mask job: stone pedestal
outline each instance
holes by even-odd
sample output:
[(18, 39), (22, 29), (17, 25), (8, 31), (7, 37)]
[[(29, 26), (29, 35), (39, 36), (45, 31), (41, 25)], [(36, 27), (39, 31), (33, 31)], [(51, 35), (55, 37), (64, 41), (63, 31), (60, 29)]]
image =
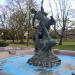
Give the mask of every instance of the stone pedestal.
[(55, 55), (51, 52), (53, 51), (40, 51), (36, 54), (35, 52), (35, 55), (26, 62), (30, 64), (31, 64), (31, 65), (45, 67), (51, 67), (56, 66), (61, 64), (61, 60)]

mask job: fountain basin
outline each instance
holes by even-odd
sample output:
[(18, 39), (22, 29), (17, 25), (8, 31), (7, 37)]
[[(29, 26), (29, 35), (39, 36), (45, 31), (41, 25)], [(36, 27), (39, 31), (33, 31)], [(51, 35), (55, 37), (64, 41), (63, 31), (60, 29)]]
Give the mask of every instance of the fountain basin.
[(19, 55), (21, 56), (16, 56), (3, 59), (0, 60), (0, 68), (2, 72), (7, 73), (13, 75), (72, 75), (70, 74), (75, 73), (75, 57), (74, 56), (62, 55), (57, 55), (59, 59), (60, 58), (62, 60), (61, 63), (61, 65), (54, 67), (50, 68), (52, 67), (49, 67), (45, 68), (47, 67), (43, 68), (45, 67), (34, 66), (27, 64), (27, 60), (31, 58), (33, 55)]

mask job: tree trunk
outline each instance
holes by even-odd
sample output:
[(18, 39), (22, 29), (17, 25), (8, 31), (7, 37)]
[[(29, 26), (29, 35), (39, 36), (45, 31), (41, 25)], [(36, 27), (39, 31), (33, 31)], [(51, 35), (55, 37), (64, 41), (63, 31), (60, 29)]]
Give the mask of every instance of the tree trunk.
[(14, 44), (14, 40), (13, 38), (13, 42)]
[(19, 33), (20, 33), (19, 38), (20, 36), (20, 43), (23, 44), (24, 42), (24, 33), (22, 29), (21, 30)]
[(28, 6), (29, 10), (28, 15), (29, 15), (28, 24), (28, 30), (27, 41), (27, 47), (29, 44), (29, 35), (30, 29), (29, 31), (30, 25), (30, 21), (31, 11), (30, 13), (31, 8), (30, 3), (31, 5), (31, 0), (29, 3), (29, 8)]
[(20, 42), (22, 45), (24, 43), (23, 39), (21, 39)]
[(63, 40), (63, 36), (60, 36), (59, 46), (60, 45), (62, 45)]
[(24, 34), (22, 32), (22, 35), (20, 37), (20, 43), (23, 44), (24, 42)]
[(27, 41), (27, 47), (29, 44), (29, 31), (28, 29)]
[(62, 32), (60, 38), (59, 45), (62, 45), (64, 35), (65, 29), (65, 24), (62, 29)]
[(13, 33), (12, 40), (14, 44), (15, 41), (15, 35)]

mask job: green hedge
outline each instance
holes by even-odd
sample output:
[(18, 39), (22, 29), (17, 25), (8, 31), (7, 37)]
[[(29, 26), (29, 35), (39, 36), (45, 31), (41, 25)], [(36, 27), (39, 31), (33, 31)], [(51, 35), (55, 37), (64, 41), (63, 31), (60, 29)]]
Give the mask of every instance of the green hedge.
[(10, 44), (5, 41), (0, 41), (0, 47), (5, 47), (9, 45)]

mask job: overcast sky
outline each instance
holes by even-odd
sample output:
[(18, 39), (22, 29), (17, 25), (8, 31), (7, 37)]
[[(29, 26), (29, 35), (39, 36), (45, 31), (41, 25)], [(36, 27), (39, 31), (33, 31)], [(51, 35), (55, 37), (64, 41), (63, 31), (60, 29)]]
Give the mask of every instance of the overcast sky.
[[(51, 0), (44, 0), (45, 7), (48, 7), (49, 1)], [(5, 5), (7, 3), (5, 1), (7, 0), (0, 0), (0, 4)], [(72, 2), (72, 8), (74, 8), (75, 10), (75, 0), (71, 0)], [(40, 2), (41, 1), (43, 0), (36, 0)], [(52, 1), (53, 1), (54, 0), (52, 0)]]
[[(54, 0), (44, 0), (43, 7), (44, 7), (44, 9), (47, 13), (49, 13), (50, 15), (52, 15), (51, 10), (50, 10), (50, 2), (52, 7), (53, 15), (56, 16), (56, 6), (55, 3), (53, 2)], [(70, 0), (70, 3), (69, 4), (72, 6), (70, 7), (71, 9), (74, 10), (75, 13), (75, 0)], [(68, 2), (69, 0), (66, 0)], [(40, 0), (38, 0), (40, 2)], [(55, 0), (58, 1), (58, 0)], [(75, 14), (74, 15), (75, 16)], [(42, 0), (41, 0), (42, 1)], [(73, 18), (73, 17), (72, 18)]]
[[(47, 10), (49, 9), (49, 2), (50, 0), (44, 0), (44, 9)], [(75, 0), (71, 0), (71, 6), (74, 10), (75, 8)], [(3, 5), (7, 4), (6, 3), (5, 1), (7, 0), (0, 0), (0, 4)], [(51, 2), (53, 7), (54, 5), (56, 4), (52, 3), (53, 0), (51, 0)], [(43, 0), (38, 0), (36, 1), (41, 2)]]
[[(48, 2), (51, 2), (53, 12), (55, 13), (53, 13), (55, 16), (56, 10), (55, 9), (56, 7), (53, 1), (54, 0), (44, 0), (43, 6), (45, 11), (51, 15), (50, 4), (49, 6), (50, 3)], [(70, 4), (71, 2), (71, 9), (74, 9), (75, 10), (75, 0), (71, 0)], [(6, 1), (5, 3), (6, 0), (0, 0), (0, 5), (6, 5)], [(41, 1), (43, 0), (35, 0), (41, 4)], [(59, 0), (55, 0), (57, 1)], [(74, 12), (75, 12), (75, 11), (74, 11)]]
[(0, 4), (3, 5), (7, 4), (6, 3), (5, 0), (0, 0)]

